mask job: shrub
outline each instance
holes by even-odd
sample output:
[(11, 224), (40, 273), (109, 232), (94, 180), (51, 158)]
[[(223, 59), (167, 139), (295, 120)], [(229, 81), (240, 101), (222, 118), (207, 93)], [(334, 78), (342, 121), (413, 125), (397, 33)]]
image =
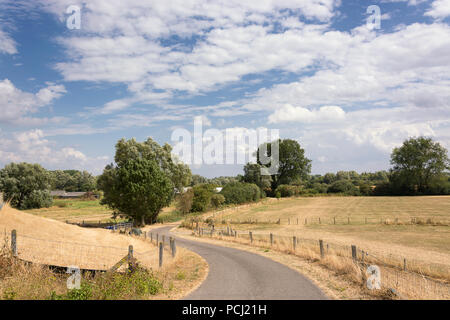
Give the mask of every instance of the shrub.
[(207, 210), (210, 206), (211, 203), (211, 199), (214, 194), (215, 186), (211, 184), (203, 184), (193, 187), (194, 196), (191, 211), (194, 212), (203, 212)]
[(35, 209), (43, 208), (47, 208), (53, 205), (53, 199), (48, 190), (33, 190), (29, 195), (25, 197), (21, 207), (21, 209), (32, 209), (37, 208)]
[(327, 192), (330, 193), (342, 193), (348, 195), (357, 195), (359, 194), (359, 190), (348, 180), (338, 180), (329, 186)]
[(276, 188), (275, 193), (280, 193), (280, 197), (287, 197), (296, 196), (301, 194), (303, 190), (301, 186), (287, 185), (281, 185)]
[(360, 184), (359, 189), (359, 190), (362, 195), (366, 195), (367, 196), (372, 194), (372, 190), (370, 185), (366, 183), (362, 183), (364, 184)]
[(254, 184), (239, 182), (233, 182), (224, 186), (221, 192), (225, 199), (225, 203), (230, 204), (239, 204), (247, 202), (258, 201), (261, 197), (261, 192), (258, 186)]
[(221, 194), (214, 194), (211, 198), (211, 203), (214, 208), (218, 208), (219, 207), (223, 204), (225, 203), (225, 197)]
[(182, 214), (186, 214), (190, 212), (191, 212), (194, 198), (194, 193), (193, 189), (188, 189), (187, 191), (179, 195), (177, 204), (177, 208)]

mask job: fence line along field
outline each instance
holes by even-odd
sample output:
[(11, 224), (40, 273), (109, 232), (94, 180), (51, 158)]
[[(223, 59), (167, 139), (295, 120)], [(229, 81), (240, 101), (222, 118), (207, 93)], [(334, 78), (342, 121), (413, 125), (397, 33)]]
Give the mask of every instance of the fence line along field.
[[(129, 246), (132, 245), (134, 250), (134, 257), (146, 268), (158, 268), (159, 257), (156, 245), (138, 238), (131, 237), (104, 229), (93, 229), (83, 228), (54, 220), (19, 211), (5, 205), (0, 211), (0, 231), (5, 240), (9, 238), (12, 230), (17, 230), (17, 245), (18, 257), (23, 260), (41, 264), (65, 267), (70, 266), (76, 266), (82, 269), (97, 270), (105, 270), (110, 268), (127, 255)], [(166, 254), (165, 264), (170, 264), (171, 259), (170, 255)]]
[(422, 196), (420, 197), (303, 197), (264, 201), (256, 205), (242, 206), (238, 208), (206, 215), (214, 220), (217, 226), (229, 224), (238, 230), (250, 230), (270, 232), (291, 237), (297, 235), (303, 238), (320, 239), (331, 243), (356, 244), (371, 251), (386, 254), (394, 254), (432, 263), (450, 265), (450, 196)]

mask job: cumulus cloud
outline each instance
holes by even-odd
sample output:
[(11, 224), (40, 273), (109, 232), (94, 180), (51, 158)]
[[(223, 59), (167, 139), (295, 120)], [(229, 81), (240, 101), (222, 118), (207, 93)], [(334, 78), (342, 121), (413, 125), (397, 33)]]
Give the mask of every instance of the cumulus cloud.
[(450, 0), (436, 0), (432, 2), (431, 7), (428, 11), (425, 12), (425, 15), (430, 16), (437, 19), (442, 19), (447, 17), (450, 16)]
[[(64, 85), (47, 84), (47, 87), (41, 89), (35, 94), (23, 91), (15, 87), (13, 83), (8, 79), (0, 80), (0, 115), (1, 113), (0, 123), (28, 124), (39, 121), (48, 122), (49, 118), (38, 119), (40, 118), (30, 118), (29, 115), (37, 112), (39, 108), (47, 106), (66, 92)], [(57, 122), (63, 119), (62, 118), (56, 118), (50, 121)]]
[(22, 162), (39, 163), (50, 169), (72, 169), (89, 170), (96, 173), (100, 172), (109, 159), (107, 156), (89, 157), (82, 152), (73, 147), (67, 146), (58, 148), (55, 142), (48, 140), (44, 132), (39, 129), (36, 129), (27, 131), (15, 133), (8, 135), (5, 133), (0, 132), (0, 163), (4, 165), (10, 162)]
[(340, 107), (336, 106), (324, 106), (317, 109), (310, 110), (306, 108), (300, 107), (295, 107), (289, 104), (286, 104), (269, 116), (269, 123), (296, 122), (304, 123), (336, 121), (341, 120), (345, 118), (345, 112)]

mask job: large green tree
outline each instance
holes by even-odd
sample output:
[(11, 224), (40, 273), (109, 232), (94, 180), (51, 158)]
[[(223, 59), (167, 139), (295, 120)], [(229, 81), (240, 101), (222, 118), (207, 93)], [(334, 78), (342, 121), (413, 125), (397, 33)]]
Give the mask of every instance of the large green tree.
[[(311, 170), (311, 160), (306, 158), (304, 150), (297, 141), (290, 139), (279, 139), (277, 143), (273, 144), (274, 146), (278, 146), (279, 160), (277, 173), (272, 175), (272, 190), (275, 190), (280, 184), (290, 184), (297, 181), (306, 179)], [(257, 151), (257, 163), (268, 167), (271, 165), (269, 164), (262, 163), (260, 156), (260, 152), (261, 148), (266, 157), (272, 157), (272, 143), (267, 143), (260, 146)]]
[(12, 206), (21, 209), (29, 209), (33, 208), (48, 207), (53, 203), (49, 192), (51, 180), (50, 174), (42, 167), (38, 164), (20, 163), (12, 163), (5, 166), (4, 169), (0, 170), (0, 191), (2, 191), (4, 199), (10, 202)]
[(426, 193), (430, 187), (430, 183), (434, 180), (439, 179), (449, 167), (449, 160), (446, 149), (437, 142), (435, 142), (430, 138), (422, 137), (406, 139), (402, 146), (394, 149), (391, 155), (391, 163), (393, 166), (391, 170), (390, 181), (395, 193)]
[(134, 220), (136, 224), (139, 223), (143, 226), (147, 222), (154, 223), (159, 213), (165, 206), (169, 205), (173, 195), (173, 185), (171, 181), (164, 171), (163, 172), (155, 160), (151, 160), (144, 158), (136, 158), (120, 162), (119, 166), (108, 165), (98, 180), (98, 185), (105, 192), (101, 203), (107, 205), (114, 210), (114, 216), (122, 215), (130, 218)]
[(184, 187), (189, 185), (191, 181), (192, 175), (189, 167), (177, 159), (176, 156), (171, 154), (172, 148), (168, 143), (161, 146), (151, 138), (149, 138), (143, 142), (137, 142), (134, 138), (129, 140), (123, 139), (119, 140), (116, 146), (115, 162), (118, 165), (131, 159), (137, 159), (142, 158), (156, 161), (161, 170), (170, 178), (175, 188), (181, 191)]
[[(147, 221), (154, 223), (161, 209), (169, 204), (174, 194), (174, 187), (181, 191), (184, 186), (189, 185), (191, 178), (191, 172), (188, 166), (179, 161), (171, 155), (172, 147), (167, 144), (161, 146), (150, 137), (147, 140), (141, 143), (134, 139), (126, 140), (121, 138), (116, 145), (115, 164), (111, 164), (106, 167), (103, 173), (98, 179), (98, 188), (104, 191), (103, 203), (113, 208), (115, 215), (125, 215), (143, 224)], [(149, 208), (145, 210), (137, 201), (142, 201)], [(144, 172), (133, 172), (141, 168)]]
[(243, 180), (244, 182), (256, 184), (262, 191), (271, 187), (272, 177), (269, 175), (263, 175), (261, 172), (262, 167), (260, 164), (248, 163), (244, 166), (244, 173)]

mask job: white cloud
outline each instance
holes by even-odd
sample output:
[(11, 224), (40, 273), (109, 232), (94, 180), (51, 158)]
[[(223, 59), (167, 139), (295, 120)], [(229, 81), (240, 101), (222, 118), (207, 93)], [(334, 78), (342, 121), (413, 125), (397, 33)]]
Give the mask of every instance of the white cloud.
[(450, 16), (450, 0), (436, 0), (432, 2), (431, 7), (428, 11), (425, 12), (425, 15), (430, 16), (437, 19), (442, 19), (447, 17)]
[(269, 123), (296, 122), (304, 123), (337, 121), (341, 120), (345, 118), (345, 113), (340, 107), (336, 106), (324, 106), (317, 109), (310, 110), (306, 108), (300, 107), (295, 107), (289, 104), (286, 104), (269, 116)]
[[(7, 123), (24, 124), (41, 121), (44, 123), (49, 122), (48, 118), (30, 118), (27, 116), (38, 111), (39, 108), (49, 105), (56, 99), (66, 92), (65, 88), (61, 85), (47, 84), (47, 87), (41, 89), (35, 94), (23, 91), (15, 87), (13, 83), (8, 79), (0, 80), (0, 113), (1, 115), (0, 122)], [(63, 119), (61, 118), (54, 118), (51, 122), (57, 122)]]
[(93, 157), (89, 157), (80, 151), (72, 147), (68, 146), (57, 148), (55, 142), (47, 140), (44, 132), (38, 128), (30, 131), (19, 132), (9, 136), (0, 133), (0, 163), (4, 165), (10, 162), (20, 162), (39, 163), (49, 169), (71, 169), (88, 170), (97, 173), (101, 172), (109, 158), (105, 156)]
[[(450, 93), (447, 89), (449, 83), (450, 61), (448, 57), (450, 50), (450, 26), (443, 24), (413, 24), (393, 33), (381, 34), (368, 39), (358, 33), (352, 37), (337, 36), (342, 40), (336, 47), (336, 55), (327, 55), (328, 59), (333, 63), (331, 67), (321, 69), (311, 76), (305, 77), (298, 81), (276, 85), (269, 89), (262, 89), (252, 98), (247, 100), (243, 107), (248, 110), (258, 110), (271, 109), (275, 106), (286, 104), (300, 104), (306, 107), (319, 105), (336, 104), (343, 106), (356, 106), (362, 103), (366, 104), (403, 105), (416, 105), (422, 107), (431, 107), (444, 104), (448, 106), (450, 99)], [(416, 43), (427, 43), (427, 46), (417, 46)]]
[(17, 45), (15, 41), (4, 31), (0, 29), (0, 53), (14, 54), (17, 53)]

